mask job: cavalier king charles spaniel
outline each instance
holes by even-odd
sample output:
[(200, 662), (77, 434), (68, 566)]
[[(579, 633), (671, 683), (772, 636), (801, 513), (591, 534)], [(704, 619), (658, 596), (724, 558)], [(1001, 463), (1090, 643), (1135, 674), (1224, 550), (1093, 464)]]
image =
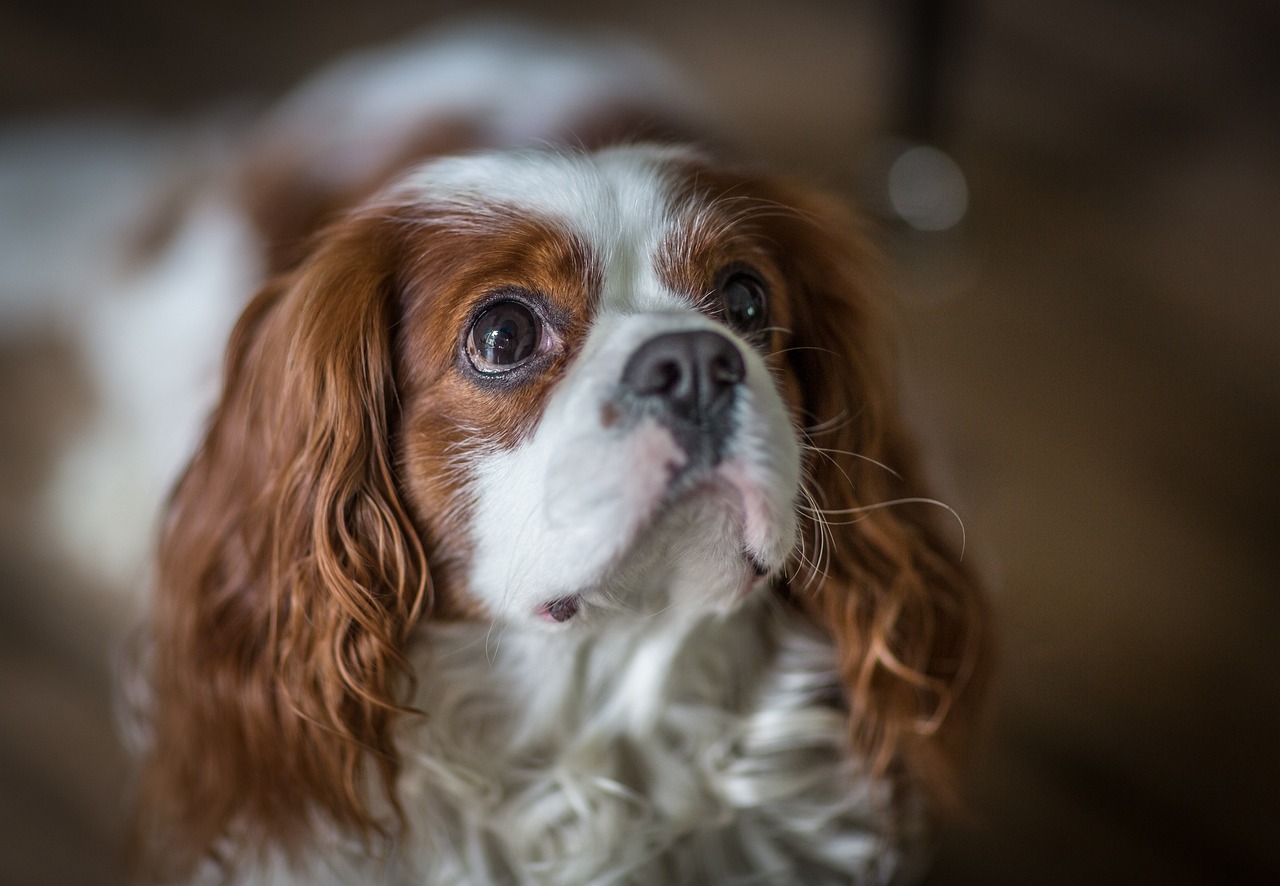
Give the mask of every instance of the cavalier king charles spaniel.
[(318, 195), (287, 167), (286, 137), (262, 152), (244, 202), (262, 234), (270, 275), (230, 335), (220, 401), (166, 508), (146, 657), (149, 727), (139, 802), (145, 859), (158, 880), (321, 883), (887, 883), (916, 877), (951, 787), (979, 692), (985, 613), (976, 581), (940, 524), (894, 391), (868, 247), (852, 217), (830, 197), (681, 144), (614, 138), (638, 106), (592, 96), (535, 138), (493, 136), (492, 116), (415, 112), (391, 147), (369, 130), (372, 161)]

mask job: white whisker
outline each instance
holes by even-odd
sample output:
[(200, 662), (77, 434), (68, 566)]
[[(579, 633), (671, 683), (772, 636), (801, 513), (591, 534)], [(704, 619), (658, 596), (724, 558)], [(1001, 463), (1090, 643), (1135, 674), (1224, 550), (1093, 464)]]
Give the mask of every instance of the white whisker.
[(828, 519), (832, 516), (847, 515), (858, 515), (856, 519), (839, 523), (833, 523), (830, 525), (852, 525), (865, 518), (869, 513), (894, 506), (908, 504), (925, 504), (942, 508), (955, 518), (961, 533), (961, 543), (958, 558), (963, 559), (967, 538), (966, 530), (963, 520), (955, 508), (939, 500), (926, 497), (906, 497), (897, 499), (850, 508), (836, 509), (817, 509), (817, 512), (811, 512), (803, 506), (797, 506), (800, 510), (815, 518)]
[(826, 456), (839, 468), (839, 464), (834, 455), (842, 455), (869, 463), (884, 470), (900, 481), (904, 479), (900, 473), (882, 462), (864, 454), (850, 451), (817, 446), (807, 441), (804, 445), (807, 450), (817, 452)]

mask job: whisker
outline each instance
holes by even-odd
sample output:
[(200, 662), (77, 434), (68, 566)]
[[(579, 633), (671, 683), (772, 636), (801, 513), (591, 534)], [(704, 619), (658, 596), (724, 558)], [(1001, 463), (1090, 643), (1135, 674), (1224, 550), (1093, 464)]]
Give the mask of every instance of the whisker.
[(865, 454), (845, 450), (822, 447), (817, 446), (811, 443), (805, 443), (804, 447), (808, 450), (820, 453), (828, 457), (838, 467), (840, 466), (833, 456), (841, 455), (867, 462), (886, 471), (900, 481), (905, 480), (901, 474), (886, 464)]
[(855, 485), (843, 465), (828, 452), (816, 447), (811, 447), (811, 445), (806, 443), (804, 448), (811, 448), (816, 452), (826, 458), (839, 472), (850, 490), (855, 490)]
[[(793, 352), (804, 351), (812, 351), (834, 355), (836, 354), (829, 349), (811, 345), (798, 345), (780, 349), (767, 355), (766, 358), (770, 358), (779, 357)], [(765, 332), (780, 332), (786, 334), (792, 334), (791, 330), (780, 327), (771, 327), (760, 331)]]
[(505, 628), (499, 631), (495, 642), (491, 648), (490, 643), (494, 630), (498, 627), (499, 621), (495, 620), (490, 625), (484, 639), (484, 649), (486, 658), (491, 669), (496, 663), (497, 655), (500, 649), (502, 639), (505, 632)]
[(843, 409), (839, 413), (828, 419), (806, 427), (802, 429), (807, 437), (831, 433), (844, 427), (853, 420), (854, 415)]
[(665, 606), (653, 612), (638, 616), (643, 619), (650, 619), (655, 618), (673, 609), (676, 605), (675, 599), (669, 599), (668, 604)]
[(831, 525), (851, 525), (865, 518), (869, 513), (890, 507), (906, 504), (924, 504), (936, 506), (945, 510), (957, 521), (961, 534), (961, 542), (959, 558), (963, 560), (967, 539), (967, 534), (963, 520), (955, 508), (939, 500), (926, 497), (906, 497), (898, 499), (850, 508), (836, 509), (817, 508), (817, 513), (807, 512), (802, 504), (797, 508), (816, 518), (828, 519), (832, 516), (845, 515), (859, 515), (856, 519)]
[(815, 581), (826, 578), (825, 564), (830, 551), (834, 546), (834, 538), (827, 520), (818, 506), (813, 493), (806, 484), (801, 484), (800, 491), (809, 505), (797, 507), (800, 511), (811, 517), (814, 534), (814, 548), (811, 555), (806, 555), (802, 548), (800, 557), (809, 574), (803, 588), (808, 591)]

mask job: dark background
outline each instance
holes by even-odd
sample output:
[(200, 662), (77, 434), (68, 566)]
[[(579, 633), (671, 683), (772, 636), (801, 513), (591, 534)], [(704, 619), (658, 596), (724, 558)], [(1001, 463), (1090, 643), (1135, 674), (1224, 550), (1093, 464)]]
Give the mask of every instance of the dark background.
[[(1280, 883), (1280, 696), (1277, 499), (1280, 428), (1280, 4), (1265, 2), (980, 1), (946, 4), (952, 15), (927, 132), (951, 152), (968, 175), (972, 211), (957, 231), (923, 236), (885, 225), (881, 239), (896, 265), (908, 379), (952, 501), (964, 516), (970, 553), (990, 574), (1002, 658), (986, 742), (973, 776), (973, 822), (946, 835), (931, 884)], [(117, 845), (127, 764), (111, 730), (108, 659), (124, 619), (33, 542), (29, 510), (51, 447), (85, 404), (50, 343), (5, 337), (0, 358), (0, 824), (0, 883), (118, 883)], [(14, 128), (64, 113), (176, 124), (222, 108), (248, 115), (336, 54), (478, 9), (468, 3), (207, 0), (111, 2), (7, 0), (0, 5), (0, 124)], [(869, 194), (865, 164), (881, 137), (914, 127), (907, 71), (920, 68), (901, 2), (569, 2), (509, 8), (569, 27), (608, 24), (652, 42), (704, 88), (721, 129), (750, 154), (856, 198)]]

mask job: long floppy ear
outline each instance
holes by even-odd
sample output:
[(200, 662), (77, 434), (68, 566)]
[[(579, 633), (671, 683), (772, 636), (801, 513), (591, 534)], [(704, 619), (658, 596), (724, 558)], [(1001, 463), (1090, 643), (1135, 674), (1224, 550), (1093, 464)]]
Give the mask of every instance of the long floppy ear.
[(814, 507), (804, 520), (807, 562), (793, 581), (793, 594), (837, 640), (840, 673), (849, 693), (853, 743), (879, 773), (899, 764), (946, 800), (953, 799), (955, 765), (964, 748), (981, 692), (988, 640), (986, 606), (974, 574), (939, 527), (953, 515), (933, 499), (923, 478), (914, 442), (904, 424), (896, 394), (885, 325), (874, 298), (877, 261), (850, 214), (832, 198), (775, 182), (769, 203), (795, 210), (773, 214), (768, 231), (790, 263), (785, 273), (800, 285), (786, 357), (798, 381), (808, 445), (807, 484)]
[(319, 823), (336, 825), (370, 839), (386, 827), (366, 789), (380, 783), (393, 809), (397, 764), (391, 729), (410, 676), (401, 649), (429, 600), (429, 579), (422, 545), (400, 498), (389, 444), (396, 420), (392, 373), (394, 232), (371, 218), (356, 218), (329, 232), (303, 266), (268, 285), (246, 309), (229, 346), (222, 399), (200, 448), (172, 496), (160, 546), (150, 668), (154, 695), (153, 746), (143, 774), (140, 823), (146, 856), (182, 875), (209, 855), (231, 863), (230, 851), (259, 851), (269, 843), (293, 847)]

